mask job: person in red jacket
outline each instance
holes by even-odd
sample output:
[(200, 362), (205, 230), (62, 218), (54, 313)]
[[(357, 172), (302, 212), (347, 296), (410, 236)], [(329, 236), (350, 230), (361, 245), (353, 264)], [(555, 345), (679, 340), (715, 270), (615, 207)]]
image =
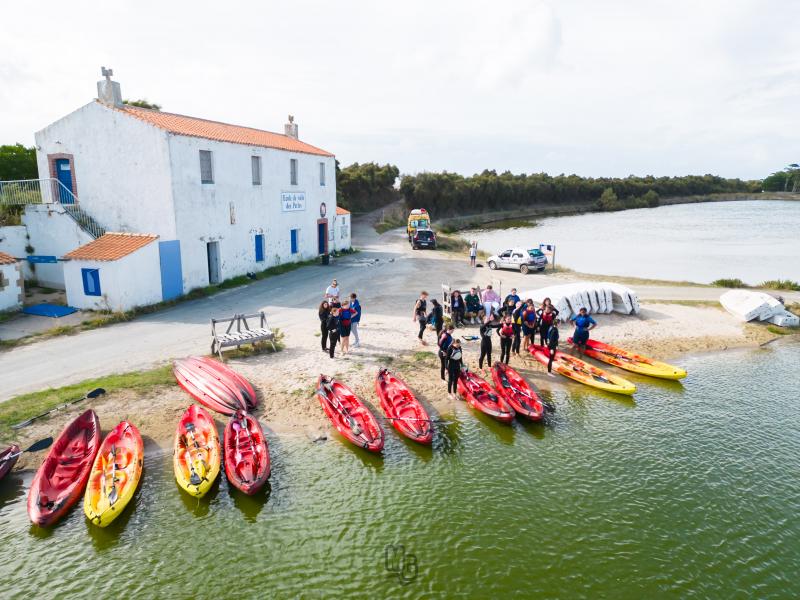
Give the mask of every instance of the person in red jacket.
[(508, 365), (510, 358), (512, 343), (515, 335), (514, 330), (513, 317), (510, 315), (506, 315), (498, 328), (498, 334), (501, 340), (500, 342), (501, 354), (500, 361)]

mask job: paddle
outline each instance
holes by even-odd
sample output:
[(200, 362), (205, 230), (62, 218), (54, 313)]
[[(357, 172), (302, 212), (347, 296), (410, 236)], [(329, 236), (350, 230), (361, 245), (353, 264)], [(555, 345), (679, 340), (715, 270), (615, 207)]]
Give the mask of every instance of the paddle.
[(29, 425), (38, 419), (46, 416), (52, 413), (70, 406), (88, 398), (91, 399), (95, 398), (106, 393), (106, 390), (102, 388), (96, 388), (82, 397), (72, 401), (67, 402), (41, 414), (37, 415), (19, 423), (12, 425), (11, 428), (15, 430), (20, 429)]
[(366, 440), (369, 445), (373, 440), (366, 435), (355, 419), (346, 408), (337, 399), (334, 403), (335, 397), (332, 386), (329, 381), (323, 381), (321, 386), (330, 392), (330, 397), (326, 393), (325, 399), (339, 412), (345, 417), (354, 435), (362, 437)]
[(37, 442), (33, 444), (24, 450), (10, 455), (5, 457), (0, 461), (0, 465), (6, 462), (19, 456), (24, 453), (29, 452), (34, 452), (42, 450), (52, 445), (53, 441), (53, 437), (48, 437)]
[[(190, 469), (190, 484), (197, 486), (202, 482), (202, 478), (197, 473), (194, 468), (192, 454), (188, 447), (188, 442), (187, 444), (187, 452), (189, 456), (187, 463)], [(191, 442), (196, 449), (200, 449), (200, 447), (196, 440), (194, 433), (195, 428), (194, 423), (186, 423), (187, 438), (187, 442), (189, 437), (191, 438)]]
[(444, 424), (450, 424), (454, 421), (448, 421), (428, 419), (415, 418), (405, 417), (407, 418), (393, 417), (383, 417), (387, 420), (395, 420), (414, 421), (427, 422), (433, 424), (433, 423)]
[(115, 485), (116, 477), (116, 456), (117, 450), (115, 445), (112, 445), (111, 451), (112, 465), (111, 480), (111, 484), (112, 488), (108, 495), (108, 500), (110, 505), (113, 505), (115, 503), (118, 496), (117, 489)]

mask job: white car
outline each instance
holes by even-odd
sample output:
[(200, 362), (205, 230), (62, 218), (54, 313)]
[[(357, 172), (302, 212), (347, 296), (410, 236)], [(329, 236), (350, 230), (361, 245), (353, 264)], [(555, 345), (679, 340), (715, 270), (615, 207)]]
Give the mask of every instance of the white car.
[(547, 257), (538, 249), (513, 248), (504, 251), (497, 255), (489, 257), (487, 263), (490, 269), (510, 269), (517, 270), (524, 274), (526, 274), (533, 270), (539, 271), (543, 271), (547, 264)]

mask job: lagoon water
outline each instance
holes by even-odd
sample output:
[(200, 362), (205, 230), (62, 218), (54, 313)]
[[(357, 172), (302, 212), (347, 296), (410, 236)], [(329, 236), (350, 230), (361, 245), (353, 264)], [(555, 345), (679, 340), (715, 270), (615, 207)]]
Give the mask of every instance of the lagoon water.
[[(0, 483), (0, 544), (6, 551), (0, 569), (2, 598), (101, 598), (276, 597), (443, 597), (678, 598), (800, 598), (800, 403), (797, 399), (797, 366), (800, 362), (800, 341), (782, 340), (765, 348), (692, 356), (678, 362), (690, 372), (684, 384), (632, 377), (641, 387), (634, 400), (614, 397), (571, 383), (551, 395), (558, 408), (547, 425), (501, 424), (481, 418), (460, 404), (451, 424), (439, 430), (432, 449), (419, 448), (389, 432), (383, 457), (369, 455), (334, 438), (322, 444), (270, 434), (274, 463), (270, 492), (251, 499), (231, 490), (224, 480), (203, 500), (188, 498), (173, 483), (170, 455), (149, 456), (135, 505), (105, 531), (89, 526), (79, 507), (50, 532), (36, 529), (27, 521), (24, 498), (33, 475), (14, 475)], [(386, 544), (402, 544), (407, 554), (405, 578), (384, 566)]]
[(735, 277), (753, 285), (769, 279), (791, 279), (800, 282), (800, 201), (744, 201), (675, 205), (610, 213), (597, 213), (543, 219), (537, 227), (465, 232), (464, 237), (478, 240), (480, 249), (493, 253), (515, 246), (538, 247), (539, 243), (557, 245), (556, 263), (580, 272), (706, 283), (720, 278)]

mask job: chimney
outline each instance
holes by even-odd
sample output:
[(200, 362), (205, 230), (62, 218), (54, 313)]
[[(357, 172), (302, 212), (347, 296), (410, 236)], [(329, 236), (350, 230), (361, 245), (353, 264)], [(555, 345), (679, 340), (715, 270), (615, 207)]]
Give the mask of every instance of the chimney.
[(101, 67), (101, 74), (105, 79), (98, 81), (97, 84), (98, 99), (106, 105), (119, 107), (123, 106), (120, 84), (110, 79), (113, 74), (113, 70), (109, 68)]
[(289, 122), (285, 124), (284, 129), (285, 127), (285, 135), (292, 138), (298, 139), (298, 125), (294, 121), (294, 116), (289, 114), (288, 119)]

